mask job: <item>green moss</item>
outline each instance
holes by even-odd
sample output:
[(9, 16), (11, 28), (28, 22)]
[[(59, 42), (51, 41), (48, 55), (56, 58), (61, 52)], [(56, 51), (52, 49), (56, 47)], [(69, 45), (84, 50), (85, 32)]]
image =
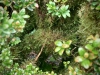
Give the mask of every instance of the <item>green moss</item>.
[[(24, 59), (27, 58), (28, 54), (32, 51), (34, 51), (38, 54), (40, 52), (41, 48), (43, 45), (45, 43), (45, 47), (43, 48), (44, 50), (42, 51), (48, 54), (49, 54), (48, 57), (51, 53), (52, 54), (55, 48), (54, 42), (59, 39), (61, 40), (65, 40), (66, 39), (65, 35), (64, 37), (62, 31), (60, 31), (56, 30), (52, 31), (48, 29), (49, 30), (45, 29), (47, 30), (41, 29), (37, 29), (39, 30), (36, 30), (32, 32), (29, 34), (25, 35), (25, 36), (21, 43), (16, 46), (16, 48), (15, 46), (13, 51), (15, 51), (12, 53), (16, 52), (14, 53), (18, 52), (20, 52), (16, 54), (18, 54), (20, 58)], [(46, 41), (46, 44), (45, 42)]]
[[(100, 29), (100, 24), (99, 19), (95, 16), (97, 12), (98, 11), (93, 10), (91, 10), (89, 5), (86, 3), (82, 5), (80, 10), (79, 10), (78, 14), (80, 18), (80, 23), (78, 31), (79, 36), (81, 40), (80, 39), (81, 42), (80, 43), (84, 44), (86, 39), (89, 35), (94, 35), (99, 33), (100, 31), (99, 27)], [(100, 12), (98, 12), (98, 13), (99, 13)]]

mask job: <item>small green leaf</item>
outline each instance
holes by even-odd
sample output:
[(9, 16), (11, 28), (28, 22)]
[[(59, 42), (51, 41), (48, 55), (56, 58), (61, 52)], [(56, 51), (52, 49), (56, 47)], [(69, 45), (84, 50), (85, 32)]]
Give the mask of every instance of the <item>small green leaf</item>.
[(58, 17), (61, 17), (61, 14), (59, 14)]
[(55, 2), (50, 1), (49, 4), (54, 5), (55, 5)]
[(60, 2), (62, 0), (54, 0), (54, 2)]
[(96, 6), (98, 3), (99, 2), (92, 2), (92, 6)]
[(62, 11), (66, 10), (65, 4), (64, 6), (63, 4), (60, 8), (61, 12)]
[(23, 18), (29, 18), (29, 15), (24, 15)]
[(73, 71), (74, 68), (72, 66), (68, 66), (68, 70)]
[(52, 13), (52, 11), (50, 10), (48, 10), (48, 13)]
[(100, 47), (100, 39), (96, 39), (93, 43), (93, 46), (96, 47)]
[(31, 11), (33, 11), (33, 8), (30, 6), (28, 6), (27, 9)]
[(96, 10), (100, 10), (100, 3), (96, 8)]
[(9, 24), (13, 24), (11, 23), (15, 20), (12, 19), (9, 19)]
[(4, 24), (3, 27), (5, 29), (6, 29), (10, 26), (8, 24)]
[(80, 56), (84, 56), (85, 51), (86, 52), (81, 46), (78, 50)]
[(66, 7), (67, 10), (69, 7), (69, 5), (64, 6)]
[(97, 54), (100, 52), (97, 50), (92, 50), (92, 53)]
[(67, 50), (65, 51), (67, 55), (70, 55), (70, 50)]
[(10, 31), (12, 33), (16, 33), (16, 30), (12, 28)]
[(68, 48), (70, 46), (67, 44), (62, 44), (62, 48)]
[(58, 40), (56, 42), (55, 40), (55, 45), (58, 46), (62, 46), (62, 42)]
[(56, 52), (60, 51), (61, 47), (56, 47), (55, 49), (55, 53)]
[(85, 59), (81, 56), (77, 56), (76, 58), (75, 56), (75, 62), (81, 62)]
[(93, 49), (92, 45), (90, 44), (88, 44), (84, 47), (90, 51), (94, 50)]
[(62, 15), (65, 19), (66, 17), (66, 13), (63, 13)]
[(84, 59), (86, 60), (82, 61), (81, 65), (86, 69), (88, 69), (91, 64), (91, 63), (88, 59)]
[(21, 42), (20, 38), (19, 37), (15, 37), (11, 40), (11, 44), (14, 45), (19, 44), (17, 43)]
[(89, 53), (89, 59), (92, 60), (98, 57), (97, 56), (97, 55), (92, 54), (94, 53)]
[(59, 12), (55, 12), (55, 16), (56, 14), (59, 18), (58, 14), (59, 15), (61, 14)]
[(65, 67), (66, 68), (67, 68), (69, 63), (71, 62), (69, 61), (65, 62), (65, 60), (63, 63)]
[(19, 13), (20, 13), (21, 16), (25, 14), (25, 9), (21, 9)]
[(66, 14), (69, 18), (70, 16), (70, 12), (71, 11), (67, 10)]
[(59, 54), (60, 55), (62, 55), (64, 51), (64, 49), (60, 49)]
[(72, 40), (67, 40), (69, 41), (65, 42), (68, 46), (69, 45), (72, 43)]
[(85, 52), (84, 55), (85, 58), (88, 58), (89, 57), (89, 53), (87, 52)]

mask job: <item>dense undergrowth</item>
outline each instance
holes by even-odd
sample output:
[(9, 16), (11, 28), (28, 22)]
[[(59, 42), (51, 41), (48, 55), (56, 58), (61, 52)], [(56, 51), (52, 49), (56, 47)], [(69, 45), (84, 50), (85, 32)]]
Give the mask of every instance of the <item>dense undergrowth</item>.
[(100, 36), (100, 5), (100, 0), (49, 0), (22, 0), (18, 1), (14, 0), (13, 1), (7, 0), (4, 1), (2, 0), (0, 2), (0, 75), (99, 75), (100, 73)]

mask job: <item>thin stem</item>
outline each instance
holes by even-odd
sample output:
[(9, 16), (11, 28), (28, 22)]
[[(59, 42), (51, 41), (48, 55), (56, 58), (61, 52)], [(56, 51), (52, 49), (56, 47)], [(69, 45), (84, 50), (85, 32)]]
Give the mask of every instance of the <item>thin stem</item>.
[(47, 39), (46, 39), (42, 47), (41, 48), (40, 52), (39, 52), (34, 61), (35, 63), (37, 61), (43, 50), (43, 49), (45, 46)]

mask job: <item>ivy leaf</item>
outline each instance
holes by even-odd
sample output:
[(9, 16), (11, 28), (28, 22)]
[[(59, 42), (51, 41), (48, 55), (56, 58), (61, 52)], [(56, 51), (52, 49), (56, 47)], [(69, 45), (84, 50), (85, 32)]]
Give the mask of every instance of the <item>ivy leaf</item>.
[(55, 53), (56, 52), (60, 51), (61, 47), (56, 47), (55, 49)]
[(81, 47), (78, 49), (78, 52), (80, 56), (84, 56), (84, 55), (86, 51)]
[(58, 46), (62, 46), (62, 42), (58, 40), (56, 42), (55, 40), (55, 45)]
[(63, 47), (61, 50), (60, 48), (59, 55), (62, 55), (64, 51)]
[(86, 60), (82, 61), (81, 65), (86, 69), (88, 69), (91, 64), (91, 63), (88, 59), (84, 59)]

